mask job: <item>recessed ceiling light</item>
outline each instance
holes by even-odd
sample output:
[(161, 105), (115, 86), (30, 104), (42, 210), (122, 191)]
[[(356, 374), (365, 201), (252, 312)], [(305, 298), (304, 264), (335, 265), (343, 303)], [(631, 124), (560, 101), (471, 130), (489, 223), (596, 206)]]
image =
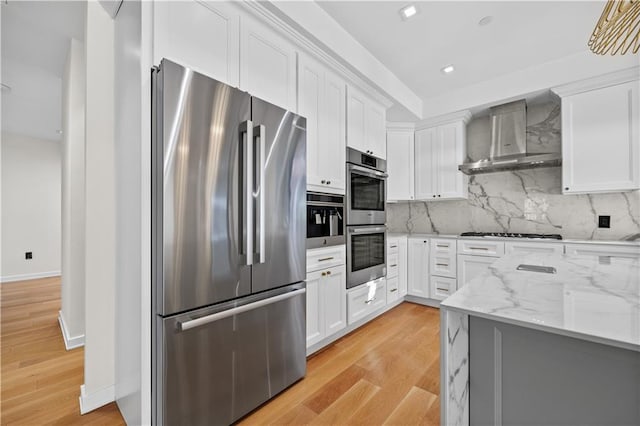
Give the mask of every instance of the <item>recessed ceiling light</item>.
[(419, 11), (417, 7), (418, 6), (411, 4), (413, 5), (408, 5), (400, 9), (400, 13), (402, 20), (406, 20), (416, 15)]
[(454, 71), (455, 70), (454, 66), (450, 64), (442, 68), (441, 71), (446, 74), (448, 74)]
[(492, 16), (486, 16), (482, 18), (478, 23), (479, 26), (484, 26), (488, 25), (492, 22), (493, 18)]

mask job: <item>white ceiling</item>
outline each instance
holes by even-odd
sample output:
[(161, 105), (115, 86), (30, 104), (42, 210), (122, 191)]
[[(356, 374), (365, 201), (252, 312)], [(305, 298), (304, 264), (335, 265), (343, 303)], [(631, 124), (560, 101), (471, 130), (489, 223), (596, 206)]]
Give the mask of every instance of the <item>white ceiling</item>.
[(85, 3), (81, 1), (10, 1), (2, 4), (2, 83), (11, 87), (10, 91), (2, 90), (2, 130), (50, 140), (60, 140), (61, 136), (57, 132), (61, 127), (61, 108), (62, 78), (71, 37), (82, 41), (84, 37), (84, 27)]
[[(587, 50), (587, 41), (604, 7), (603, 1), (417, 1), (318, 1), (321, 7), (419, 96), (425, 99), (556, 59)], [(399, 10), (407, 4), (416, 4), (421, 12), (407, 21), (401, 21)], [(453, 73), (445, 75), (440, 68), (452, 63), (456, 68)], [(493, 21), (485, 27), (477, 24), (485, 16), (493, 16)]]

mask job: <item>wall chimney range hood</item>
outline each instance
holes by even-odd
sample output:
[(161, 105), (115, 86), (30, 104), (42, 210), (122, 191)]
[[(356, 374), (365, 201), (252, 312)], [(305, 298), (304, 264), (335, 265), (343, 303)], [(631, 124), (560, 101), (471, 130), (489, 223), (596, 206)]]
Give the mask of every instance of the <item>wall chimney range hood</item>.
[(485, 173), (544, 167), (554, 167), (562, 165), (561, 153), (545, 153), (527, 154), (526, 141), (526, 100), (521, 100), (490, 108), (491, 136), (491, 143), (490, 158), (470, 163), (464, 163), (457, 168), (462, 172), (469, 175)]

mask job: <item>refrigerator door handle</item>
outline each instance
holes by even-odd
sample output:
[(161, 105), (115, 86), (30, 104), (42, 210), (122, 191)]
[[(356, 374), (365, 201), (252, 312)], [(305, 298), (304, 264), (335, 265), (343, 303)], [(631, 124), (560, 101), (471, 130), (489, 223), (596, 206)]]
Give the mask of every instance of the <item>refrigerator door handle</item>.
[(250, 146), (250, 141), (253, 141), (253, 123), (249, 120), (240, 124), (240, 173), (239, 180), (241, 212), (241, 218), (239, 221), (239, 233), (241, 240), (239, 247), (239, 253), (243, 264), (248, 266), (253, 264), (253, 232), (251, 232), (249, 227), (253, 222), (253, 198), (250, 186), (253, 182), (253, 150)]
[(266, 134), (266, 129), (264, 125), (254, 126), (254, 162), (255, 166), (254, 173), (254, 198), (256, 201), (256, 206), (254, 212), (254, 229), (255, 233), (254, 240), (254, 263), (264, 263), (266, 258), (265, 253), (265, 199), (264, 194), (265, 170), (266, 160), (265, 156)]
[(234, 308), (202, 317), (190, 320), (184, 322), (180, 321), (177, 322), (177, 327), (179, 331), (185, 331), (191, 329), (242, 313), (262, 307), (306, 293), (306, 288), (302, 288), (296, 290), (265, 299), (254, 302)]

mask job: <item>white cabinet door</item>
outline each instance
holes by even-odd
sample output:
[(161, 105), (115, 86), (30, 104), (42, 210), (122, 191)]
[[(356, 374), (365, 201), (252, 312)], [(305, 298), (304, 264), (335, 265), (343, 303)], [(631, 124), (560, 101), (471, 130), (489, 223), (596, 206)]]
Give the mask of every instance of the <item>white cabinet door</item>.
[(437, 175), (437, 198), (448, 199), (456, 199), (467, 198), (468, 179), (463, 173), (458, 170), (458, 166), (464, 162), (466, 155), (466, 126), (464, 122), (461, 121), (439, 126), (437, 132), (438, 134), (436, 147)]
[(324, 337), (328, 337), (345, 328), (347, 324), (346, 293), (346, 270), (345, 266), (328, 269), (321, 282), (324, 310), (324, 329), (325, 333)]
[(240, 67), (240, 88), (264, 100), (291, 111), (297, 111), (296, 104), (296, 51), (293, 44), (262, 23), (247, 14), (244, 18), (241, 26)]
[(154, 53), (154, 63), (159, 64), (161, 59), (166, 58), (196, 71), (233, 86), (238, 86), (239, 76), (239, 11), (228, 4), (214, 1), (164, 1), (154, 3), (153, 37)]
[(429, 248), (428, 239), (414, 238), (408, 238), (408, 295), (426, 298), (429, 298), (429, 273), (428, 269), (429, 261)]
[(368, 145), (365, 140), (365, 134), (366, 120), (365, 116), (367, 107), (367, 101), (365, 96), (356, 89), (351, 86), (347, 86), (347, 146), (365, 152), (369, 151)]
[(306, 279), (306, 344), (307, 348), (317, 343), (323, 339), (325, 334), (325, 323), (324, 310), (321, 291), (322, 285), (322, 275), (326, 272), (316, 272), (308, 273)]
[(340, 193), (344, 193), (345, 187), (345, 157), (346, 153), (345, 128), (346, 124), (345, 103), (345, 82), (341, 78), (329, 71), (325, 71), (323, 105), (320, 126), (320, 145), (321, 171), (326, 181), (324, 185), (329, 190), (335, 190)]
[(444, 300), (455, 292), (457, 288), (456, 278), (451, 278), (436, 276), (431, 276), (431, 298), (438, 300)]
[(560, 254), (564, 253), (564, 247), (563, 243), (535, 242), (515, 242), (507, 241), (505, 244), (505, 254), (520, 253)]
[(499, 259), (496, 257), (477, 256), (467, 255), (458, 255), (457, 260), (457, 288), (460, 288), (469, 283), (473, 279), (488, 270), (489, 266)]
[(386, 282), (387, 290), (387, 303), (389, 304), (396, 301), (399, 297), (398, 278), (399, 277), (396, 277), (392, 278), (387, 278)]
[(369, 101), (365, 112), (367, 125), (366, 124), (365, 133), (366, 141), (369, 145), (369, 149), (372, 155), (379, 158), (385, 159), (387, 158), (386, 129), (386, 115), (384, 107), (381, 106), (372, 101)]
[(640, 97), (639, 82), (635, 81), (563, 97), (562, 102), (562, 111), (563, 193), (616, 192), (640, 188)]
[(387, 200), (391, 201), (412, 200), (414, 197), (414, 132), (411, 130), (402, 131), (396, 130), (389, 130), (387, 133), (387, 170), (388, 174), (387, 185)]
[(407, 293), (407, 288), (408, 280), (407, 276), (408, 272), (408, 261), (407, 238), (403, 237), (398, 239), (398, 292), (400, 297), (404, 297)]
[(327, 179), (323, 174), (323, 150), (326, 148), (321, 145), (320, 138), (320, 124), (322, 112), (322, 98), (324, 82), (324, 72), (320, 64), (305, 56), (301, 55), (298, 67), (298, 78), (299, 82), (298, 93), (298, 113), (307, 118), (307, 186), (323, 186)]
[(415, 133), (415, 199), (424, 200), (436, 198), (436, 189), (437, 183), (435, 165), (435, 153), (437, 141), (437, 128), (430, 128), (417, 131)]

